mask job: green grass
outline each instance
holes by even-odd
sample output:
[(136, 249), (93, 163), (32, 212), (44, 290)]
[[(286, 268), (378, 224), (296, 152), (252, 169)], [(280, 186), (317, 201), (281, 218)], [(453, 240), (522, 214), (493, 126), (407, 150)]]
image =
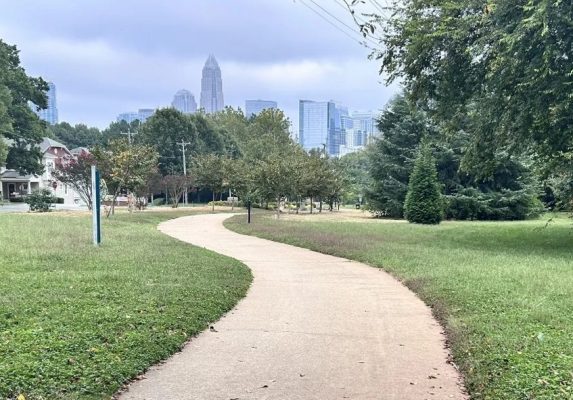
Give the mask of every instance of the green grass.
[(95, 249), (91, 244), (91, 219), (87, 216), (59, 215), (55, 213), (48, 215), (0, 215), (0, 398), (13, 398), (23, 393), (27, 399), (107, 399), (128, 380), (135, 377), (152, 365), (176, 352), (189, 339), (234, 306), (246, 293), (252, 277), (247, 267), (235, 260), (177, 241), (157, 231), (158, 222), (186, 214), (179, 212), (147, 212), (132, 214), (121, 214), (103, 221), (103, 247)]
[(387, 270), (403, 281), (427, 303), (445, 326), (456, 362), (464, 373), (468, 389), (473, 399), (573, 399), (573, 227), (570, 219), (558, 218), (544, 229), (545, 220), (518, 222), (447, 222), (437, 226), (423, 226), (397, 222), (378, 221), (373, 223), (277, 221), (267, 217), (259, 217), (248, 227), (241, 215), (226, 223), (227, 227), (239, 232), (259, 236), (361, 261)]

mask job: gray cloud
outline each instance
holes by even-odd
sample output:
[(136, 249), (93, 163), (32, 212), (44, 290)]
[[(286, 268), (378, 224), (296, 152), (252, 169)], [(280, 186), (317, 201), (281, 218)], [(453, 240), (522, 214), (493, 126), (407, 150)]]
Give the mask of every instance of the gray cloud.
[[(353, 109), (380, 109), (396, 89), (382, 86), (377, 72), (379, 64), (367, 60), (368, 51), (317, 16), (299, 1), (275, 0), (114, 1), (89, 1), (73, 2), (58, 0), (43, 2), (25, 0), (3, 5), (0, 21), (0, 38), (20, 48), (23, 65), (30, 74), (42, 76), (57, 83), (60, 118), (74, 123), (81, 122), (104, 127), (120, 112), (146, 107), (168, 106), (177, 89), (186, 88), (192, 91), (198, 101), (202, 64), (209, 53), (215, 54), (222, 69), (226, 104), (243, 107), (246, 98), (264, 98), (278, 101), (296, 125), (298, 98), (308, 98), (320, 100), (336, 99)], [(336, 0), (316, 0), (320, 4), (351, 24), (351, 20)]]

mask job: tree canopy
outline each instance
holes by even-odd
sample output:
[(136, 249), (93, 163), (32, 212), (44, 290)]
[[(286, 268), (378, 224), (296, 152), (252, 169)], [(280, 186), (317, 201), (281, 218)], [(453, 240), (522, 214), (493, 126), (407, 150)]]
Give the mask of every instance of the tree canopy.
[[(7, 167), (19, 170), (22, 174), (33, 173), (40, 174), (43, 169), (41, 162), (41, 155), (37, 146), (41, 141), (45, 131), (45, 125), (31, 109), (30, 105), (39, 109), (47, 108), (47, 100), (46, 93), (48, 89), (47, 83), (42, 79), (28, 76), (20, 64), (19, 53), (15, 46), (9, 45), (0, 39), (0, 165), (5, 162)], [(3, 138), (10, 139), (8, 145)]]

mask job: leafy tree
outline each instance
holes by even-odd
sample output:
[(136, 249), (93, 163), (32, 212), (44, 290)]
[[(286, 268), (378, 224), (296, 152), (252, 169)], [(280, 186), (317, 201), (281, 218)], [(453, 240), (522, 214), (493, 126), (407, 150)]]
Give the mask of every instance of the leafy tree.
[(449, 134), (464, 129), (470, 134), (470, 145), (464, 155), (464, 164), (485, 176), (490, 172), (492, 165), (489, 161), (507, 152), (517, 154), (524, 152), (556, 158), (573, 151), (573, 106), (570, 95), (573, 78), (570, 67), (573, 56), (573, 18), (570, 1), (503, 0), (494, 2), (467, 0), (446, 0), (437, 2), (432, 0), (397, 0), (392, 2), (390, 21), (375, 17), (360, 26), (365, 34), (378, 34), (383, 50), (375, 54), (382, 62), (381, 72), (388, 74), (388, 81), (401, 80), (411, 97), (428, 105), (434, 119), (443, 125)]
[(171, 200), (173, 208), (177, 208), (179, 204), (181, 199), (188, 190), (192, 187), (194, 183), (194, 179), (190, 176), (180, 175), (166, 175), (161, 180), (161, 186), (167, 190), (168, 195)]
[(90, 153), (86, 152), (82, 152), (75, 158), (61, 163), (57, 163), (53, 172), (53, 177), (62, 183), (70, 186), (77, 192), (80, 197), (86, 204), (90, 211), (92, 208), (92, 193), (91, 170), (91, 166), (97, 164), (96, 158)]
[(197, 157), (194, 161), (193, 174), (196, 178), (197, 184), (200, 187), (209, 189), (212, 193), (212, 206), (213, 212), (215, 205), (215, 193), (221, 193), (228, 184), (227, 173), (228, 169), (227, 165), (228, 159), (225, 157), (213, 154), (205, 154)]
[(122, 190), (132, 192), (149, 180), (157, 172), (157, 166), (158, 154), (152, 147), (144, 145), (136, 144), (129, 145), (126, 139), (112, 140), (107, 148), (97, 147), (93, 150), (93, 155), (97, 161), (102, 178), (105, 182), (108, 192), (111, 196), (111, 206), (107, 215), (114, 214), (116, 200)]
[(311, 150), (301, 161), (301, 181), (297, 191), (304, 196), (310, 197), (311, 206), (310, 213), (313, 213), (313, 201), (318, 198), (322, 199), (326, 197), (329, 192), (329, 185), (332, 184), (330, 165), (329, 160), (324, 152), (316, 150)]
[(57, 140), (67, 145), (69, 149), (80, 147), (91, 148), (99, 144), (103, 144), (103, 137), (98, 128), (92, 127), (88, 127), (84, 124), (77, 124), (73, 126), (66, 122), (62, 122), (48, 127), (48, 133), (52, 135)]
[(300, 163), (301, 158), (300, 153), (304, 151), (294, 143), (282, 149), (282, 152), (272, 152), (266, 158), (262, 159), (255, 163), (255, 181), (258, 187), (262, 199), (276, 201), (276, 214), (278, 219), (280, 215), (280, 203), (283, 198), (297, 194), (297, 185), (300, 180), (298, 174), (301, 170), (302, 165)]
[(123, 138), (127, 138), (126, 137), (125, 133), (130, 132), (134, 133), (133, 138), (131, 138), (135, 141), (139, 134), (139, 130), (141, 126), (140, 120), (135, 120), (130, 123), (124, 120), (115, 122), (111, 122), (109, 126), (101, 132), (101, 136), (100, 143), (103, 145), (108, 145), (110, 141)]
[(405, 215), (409, 222), (424, 224), (439, 224), (443, 217), (443, 205), (441, 191), (441, 186), (438, 180), (436, 165), (429, 146), (423, 145), (417, 155), (409, 182), (408, 189), (404, 206)]
[(23, 174), (31, 173), (40, 174), (43, 170), (41, 163), (41, 155), (37, 146), (44, 136), (45, 126), (30, 108), (28, 104), (32, 103), (38, 108), (47, 108), (46, 92), (48, 88), (47, 83), (40, 78), (34, 78), (27, 76), (25, 70), (21, 67), (18, 52), (15, 46), (11, 46), (0, 40), (0, 143), (3, 137), (11, 140), (8, 148), (3, 142), (0, 148), (0, 164), (5, 160), (7, 167), (19, 170)]
[(368, 153), (367, 151), (359, 151), (343, 156), (340, 160), (340, 169), (344, 175), (347, 183), (347, 188), (344, 199), (345, 203), (357, 203), (361, 197), (363, 203), (366, 199), (369, 188), (372, 187), (373, 183), (369, 173), (370, 167)]

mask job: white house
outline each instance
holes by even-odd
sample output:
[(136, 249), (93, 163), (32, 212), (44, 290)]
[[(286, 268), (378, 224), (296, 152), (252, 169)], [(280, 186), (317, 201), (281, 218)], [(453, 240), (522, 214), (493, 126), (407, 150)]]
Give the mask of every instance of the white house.
[[(42, 154), (42, 163), (44, 167), (44, 171), (42, 175), (38, 176), (34, 175), (20, 175), (18, 171), (1, 167), (0, 170), (1, 195), (4, 200), (21, 197), (43, 188), (49, 188), (55, 196), (64, 199), (64, 204), (78, 204), (82, 202), (79, 195), (70, 187), (59, 182), (52, 176), (52, 172), (55, 168), (56, 164), (73, 158), (74, 154), (63, 144), (49, 138), (44, 138), (39, 146)], [(74, 149), (78, 154), (83, 149)]]

